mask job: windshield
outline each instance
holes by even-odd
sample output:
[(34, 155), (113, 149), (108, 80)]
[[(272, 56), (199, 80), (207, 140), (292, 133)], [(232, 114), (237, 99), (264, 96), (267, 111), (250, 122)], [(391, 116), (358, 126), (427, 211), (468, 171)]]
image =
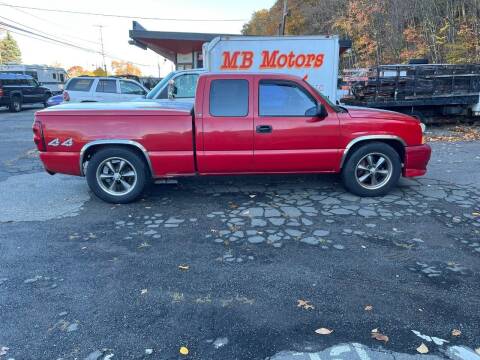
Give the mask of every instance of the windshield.
[(325, 96), (318, 90), (314, 87), (309, 84), (305, 81), (304, 82), (309, 85), (309, 87), (315, 91), (327, 104), (337, 112), (346, 112), (348, 111), (344, 108), (340, 106), (333, 103), (329, 98)]
[(174, 72), (171, 72), (157, 84), (154, 88), (150, 90), (146, 96), (146, 99), (155, 99), (159, 94), (164, 87), (173, 76), (174, 76)]

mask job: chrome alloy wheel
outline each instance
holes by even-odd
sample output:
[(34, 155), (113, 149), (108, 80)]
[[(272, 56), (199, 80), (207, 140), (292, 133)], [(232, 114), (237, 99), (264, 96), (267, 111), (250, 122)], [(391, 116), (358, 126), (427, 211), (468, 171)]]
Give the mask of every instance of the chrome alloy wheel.
[(355, 178), (359, 185), (368, 190), (376, 190), (386, 185), (392, 176), (393, 170), (393, 166), (391, 160), (386, 155), (379, 153), (371, 153), (364, 156), (357, 164), (355, 168)]
[(133, 190), (137, 182), (137, 172), (131, 163), (125, 159), (118, 157), (110, 157), (101, 162), (97, 169), (96, 176), (97, 181), (100, 187), (107, 193), (114, 196), (119, 196), (128, 194)]

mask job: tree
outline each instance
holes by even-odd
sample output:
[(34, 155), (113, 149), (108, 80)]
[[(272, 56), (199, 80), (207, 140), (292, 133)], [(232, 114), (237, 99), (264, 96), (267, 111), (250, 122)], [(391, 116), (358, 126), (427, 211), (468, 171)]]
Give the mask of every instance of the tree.
[(17, 43), (10, 33), (8, 31), (4, 39), (0, 40), (0, 63), (4, 64), (9, 63), (21, 63), (21, 52), (19, 48)]
[(117, 61), (113, 60), (111, 64), (113, 70), (116, 76), (117, 75), (132, 75), (141, 76), (141, 70), (130, 62), (122, 61)]
[[(289, 13), (286, 24), (286, 35), (328, 35), (337, 34), (352, 41), (352, 50), (342, 63), (354, 67), (368, 67), (380, 64), (402, 63), (414, 58), (427, 58), (433, 63), (480, 63), (480, 0), (288, 0)], [(271, 8), (257, 11), (243, 27), (242, 33), (246, 35), (276, 35), (281, 20), (283, 0), (277, 0)]]
[(105, 70), (101, 67), (97, 67), (94, 71), (93, 69), (92, 75), (95, 76), (107, 76), (107, 74)]
[(88, 75), (92, 73), (86, 70), (81, 66), (77, 65), (74, 66), (70, 67), (67, 71), (67, 73), (70, 78), (77, 77), (83, 75)]

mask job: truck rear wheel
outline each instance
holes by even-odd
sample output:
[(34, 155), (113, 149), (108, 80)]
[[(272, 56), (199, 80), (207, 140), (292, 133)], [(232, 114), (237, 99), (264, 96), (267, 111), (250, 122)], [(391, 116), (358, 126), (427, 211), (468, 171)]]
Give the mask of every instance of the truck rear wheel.
[(401, 160), (399, 154), (392, 147), (387, 144), (379, 142), (373, 142), (360, 147), (348, 158), (342, 170), (342, 179), (345, 187), (353, 194), (364, 197), (382, 196), (389, 192), (398, 182), (401, 172)]
[(96, 196), (105, 201), (111, 203), (129, 203), (135, 201), (143, 192), (147, 183), (148, 171), (144, 161), (135, 151), (120, 147), (108, 147), (100, 150), (93, 155), (88, 164), (86, 176), (89, 187)]

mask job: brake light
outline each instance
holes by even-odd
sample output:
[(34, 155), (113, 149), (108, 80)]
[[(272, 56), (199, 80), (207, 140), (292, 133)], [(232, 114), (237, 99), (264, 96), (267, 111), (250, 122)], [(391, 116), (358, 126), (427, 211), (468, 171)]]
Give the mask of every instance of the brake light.
[(70, 97), (67, 91), (64, 91), (63, 94), (63, 100), (66, 101), (70, 101)]
[(42, 151), (46, 151), (46, 147), (45, 140), (43, 135), (43, 131), (42, 124), (39, 120), (35, 120), (32, 128), (33, 132), (33, 140), (36, 145), (38, 150), (44, 152)]
[(0, 87), (0, 96), (1, 98), (4, 94), (3, 88)]

